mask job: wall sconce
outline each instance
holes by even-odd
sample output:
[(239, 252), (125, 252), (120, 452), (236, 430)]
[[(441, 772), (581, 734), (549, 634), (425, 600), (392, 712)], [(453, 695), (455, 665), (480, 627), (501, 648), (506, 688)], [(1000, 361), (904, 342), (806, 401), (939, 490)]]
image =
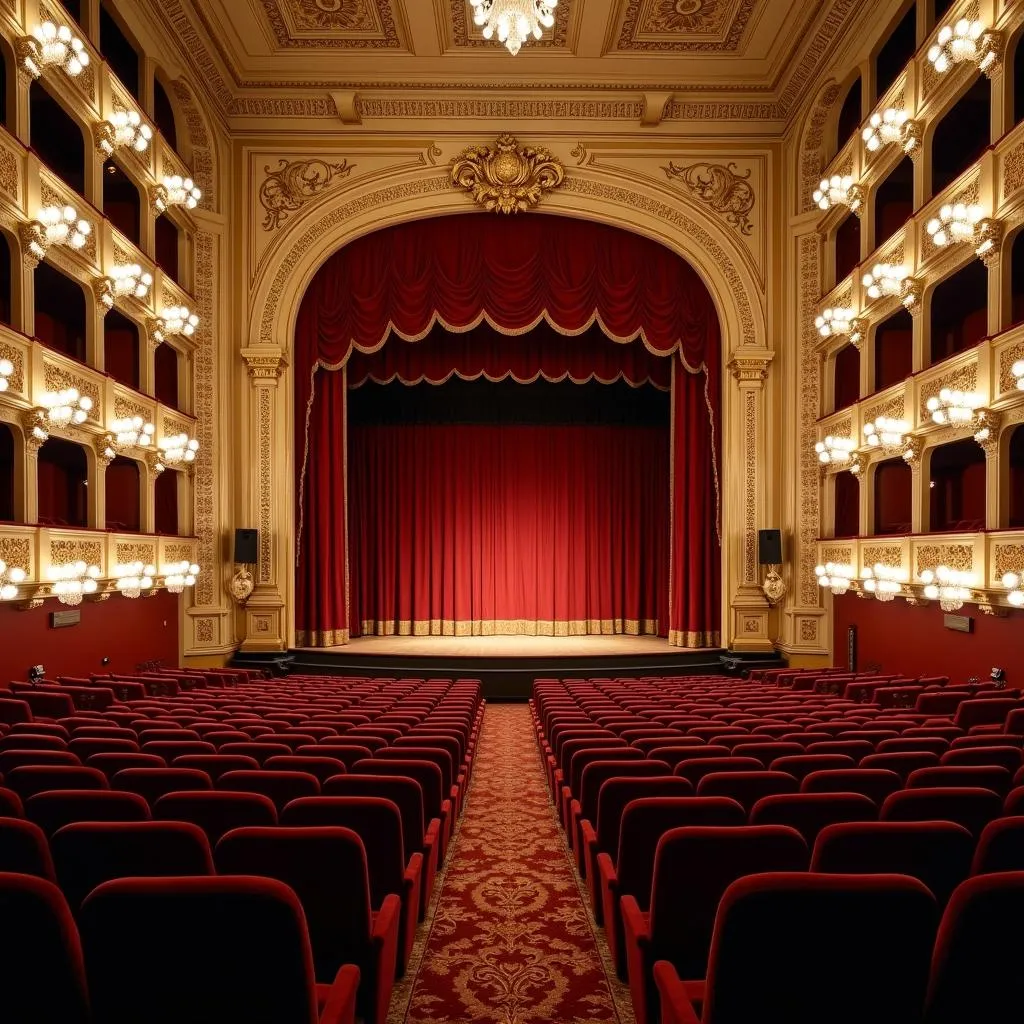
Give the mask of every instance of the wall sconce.
[(160, 315), (163, 325), (161, 330), (164, 335), (170, 335), (177, 334), (189, 337), (193, 335), (198, 327), (200, 319), (196, 314), (190, 312), (186, 306), (170, 306), (163, 309)]
[[(1017, 390), (1024, 391), (1024, 359), (1015, 362), (1011, 368), (1011, 373), (1015, 380), (1015, 385)], [(2, 367), (0, 367), (0, 375), (3, 372)]]
[(183, 432), (161, 440), (158, 444), (164, 464), (168, 466), (174, 466), (194, 462), (199, 448), (199, 442)]
[(829, 589), (832, 594), (837, 596), (845, 593), (849, 590), (854, 574), (853, 566), (844, 564), (828, 563), (816, 567), (815, 572), (819, 586)]
[(834, 175), (830, 178), (822, 179), (812, 197), (816, 205), (822, 210), (827, 210), (840, 204), (846, 206), (855, 213), (860, 207), (863, 201), (863, 192), (850, 176)]
[(921, 135), (919, 122), (912, 121), (906, 111), (900, 108), (889, 107), (880, 113), (876, 112), (871, 115), (867, 125), (862, 132), (862, 139), (868, 151), (874, 153), (888, 144), (899, 143), (905, 154), (910, 155), (917, 148)]
[(72, 424), (79, 425), (87, 420), (93, 407), (91, 398), (81, 395), (76, 388), (71, 387), (58, 392), (48, 392), (43, 395), (41, 402), (48, 424), (53, 427), (64, 428)]
[(57, 66), (72, 78), (78, 76), (89, 63), (90, 59), (82, 41), (66, 26), (46, 21), (32, 29), (32, 34), (20, 38), (17, 42), (17, 54), (21, 67), (34, 79), (38, 79), (44, 70)]
[(9, 566), (0, 558), (0, 601), (14, 600), (17, 596), (19, 585), (25, 581), (27, 574), (23, 567)]
[(1024, 607), (1024, 583), (1020, 574), (1013, 572), (1007, 572), (1002, 577), (1001, 583), (1008, 591), (1007, 598), (1008, 602), (1015, 608), (1020, 608)]
[(195, 209), (202, 197), (202, 193), (191, 178), (175, 175), (164, 177), (161, 183), (152, 190), (151, 197), (151, 202), (155, 212), (159, 214), (174, 206), (182, 206), (189, 210)]
[(901, 301), (904, 307), (912, 314), (916, 314), (920, 309), (922, 290), (920, 282), (916, 279), (912, 277), (908, 277), (902, 282), (901, 295)]
[(0, 358), (0, 393), (5, 392), (9, 386), (9, 378), (13, 376), (14, 370), (14, 365), (11, 360), (4, 358)]
[(971, 573), (955, 570), (941, 564), (933, 570), (927, 569), (918, 574), (924, 586), (924, 595), (929, 600), (939, 600), (940, 608), (945, 612), (954, 612), (962, 608), (964, 602), (971, 598), (972, 588), (976, 581), (975, 576)]
[(982, 207), (976, 204), (955, 203), (942, 206), (937, 215), (927, 222), (926, 230), (936, 247), (943, 247), (950, 244), (974, 240), (976, 227), (984, 216)]
[(95, 593), (98, 587), (97, 581), (100, 576), (100, 568), (95, 565), (88, 565), (83, 561), (78, 561), (61, 565), (50, 565), (48, 572), (52, 592), (62, 604), (73, 606), (80, 604), (84, 595)]
[(169, 593), (181, 594), (184, 588), (194, 586), (200, 570), (199, 565), (185, 561), (168, 563), (161, 567), (161, 574), (164, 578), (164, 585)]
[(981, 402), (979, 396), (943, 387), (938, 396), (932, 396), (927, 400), (926, 407), (935, 423), (939, 425), (965, 425), (974, 421)]
[(992, 265), (999, 255), (999, 251), (1003, 236), (1003, 226), (1001, 222), (992, 218), (985, 218), (977, 226), (974, 239), (976, 243), (975, 253), (987, 267)]
[(935, 42), (927, 51), (927, 58), (936, 72), (941, 75), (955, 65), (968, 61), (975, 63), (980, 71), (989, 76), (1001, 62), (1002, 39), (1000, 33), (987, 29), (982, 21), (963, 18), (952, 25), (946, 25), (941, 28)]
[(883, 417), (879, 417), (874, 421), (864, 425), (865, 442), (872, 447), (879, 447), (889, 450), (897, 450), (903, 447), (906, 434), (909, 429), (909, 424), (903, 420)]
[(853, 310), (846, 307), (831, 307), (823, 310), (815, 320), (815, 327), (824, 339), (835, 335), (846, 335), (851, 334), (855, 320)]
[(852, 454), (856, 447), (856, 443), (853, 438), (834, 437), (830, 435), (815, 445), (815, 450), (822, 465), (827, 465), (831, 464), (844, 465), (850, 461)]
[(76, 250), (83, 248), (92, 229), (88, 221), (79, 217), (74, 207), (47, 206), (40, 210), (37, 219), (21, 226), (19, 230), (21, 241), (36, 264), (44, 257), (52, 245), (64, 245)]
[(905, 440), (905, 445), (902, 457), (905, 462), (910, 466), (919, 460), (921, 453), (921, 443), (920, 438), (909, 434)]
[(866, 568), (862, 574), (863, 588), (866, 592), (874, 595), (876, 599), (884, 603), (892, 601), (902, 590), (904, 575), (900, 570), (877, 562), (872, 568)]
[(110, 276), (111, 288), (115, 296), (124, 297), (130, 296), (142, 300), (146, 298), (153, 283), (153, 277), (138, 264), (127, 264), (112, 267)]
[(115, 420), (111, 423), (112, 445), (119, 451), (125, 450), (136, 447), (147, 447), (152, 444), (155, 428), (152, 423), (147, 422), (140, 416)]
[(142, 592), (152, 589), (156, 569), (150, 565), (144, 565), (140, 560), (131, 563), (119, 564), (114, 567), (114, 575), (116, 579), (116, 587), (123, 596), (132, 599), (138, 598)]
[(135, 110), (118, 110), (106, 120), (97, 123), (94, 127), (94, 135), (98, 151), (109, 158), (118, 149), (129, 148), (138, 153), (145, 152), (153, 136), (152, 129), (143, 121), (141, 115)]
[(879, 263), (863, 276), (862, 282), (870, 299), (878, 299), (884, 296), (897, 296), (902, 294), (904, 282), (908, 276), (908, 272), (905, 266), (883, 263)]

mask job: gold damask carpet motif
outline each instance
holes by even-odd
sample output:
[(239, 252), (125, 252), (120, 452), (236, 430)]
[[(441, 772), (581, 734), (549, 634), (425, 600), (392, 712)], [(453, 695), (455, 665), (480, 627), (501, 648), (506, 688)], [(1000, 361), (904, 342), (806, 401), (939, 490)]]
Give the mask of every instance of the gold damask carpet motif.
[(485, 1021), (494, 1024), (633, 1024), (627, 988), (614, 979), (603, 938), (595, 932), (548, 795), (527, 707), (519, 705), (490, 705), (486, 711), (474, 769), (472, 789), (425, 939), (418, 941), (406, 979), (396, 988), (388, 1024), (448, 1024)]

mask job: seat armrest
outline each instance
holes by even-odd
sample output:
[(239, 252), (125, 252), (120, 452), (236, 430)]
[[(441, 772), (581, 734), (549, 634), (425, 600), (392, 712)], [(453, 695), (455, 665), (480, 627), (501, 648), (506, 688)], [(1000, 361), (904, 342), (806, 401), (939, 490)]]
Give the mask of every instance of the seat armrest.
[(353, 965), (343, 965), (339, 970), (331, 986), (323, 1009), (319, 1018), (320, 1024), (355, 1024), (356, 996), (360, 978), (359, 968)]
[(401, 911), (401, 901), (398, 895), (388, 894), (384, 899), (379, 910), (373, 916), (373, 923), (371, 939), (375, 947), (379, 949), (383, 947), (391, 940), (397, 941), (397, 933)]
[(651, 940), (649, 917), (641, 911), (635, 897), (629, 894), (624, 894), (621, 898), (619, 904), (628, 945), (634, 943), (643, 950), (649, 949)]
[(684, 986), (680, 980), (673, 965), (667, 961), (657, 961), (654, 966), (654, 979), (660, 997), (662, 1014), (661, 1018), (662, 1024), (701, 1024), (699, 1019), (688, 997)]

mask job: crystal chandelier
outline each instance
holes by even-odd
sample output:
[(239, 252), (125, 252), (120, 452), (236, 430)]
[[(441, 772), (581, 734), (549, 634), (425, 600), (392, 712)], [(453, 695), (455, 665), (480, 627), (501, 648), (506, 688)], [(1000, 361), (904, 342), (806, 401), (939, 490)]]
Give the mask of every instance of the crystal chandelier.
[(185, 561), (168, 563), (162, 566), (162, 573), (166, 589), (171, 593), (180, 594), (184, 588), (194, 586), (200, 570), (199, 565)]
[(975, 578), (973, 574), (952, 569), (940, 564), (935, 570), (923, 570), (919, 575), (924, 586), (924, 594), (927, 599), (939, 601), (941, 609), (945, 612), (954, 612), (962, 608), (964, 602), (970, 599)]
[(142, 592), (152, 588), (156, 569), (150, 565), (144, 565), (140, 560), (135, 562), (115, 565), (114, 572), (117, 588), (122, 595), (131, 599), (138, 598)]
[(1002, 577), (1001, 583), (1008, 591), (1007, 600), (1013, 607), (1018, 608), (1024, 607), (1024, 589), (1022, 589), (1023, 582), (1020, 574), (1013, 572), (1007, 572)]
[(925, 229), (936, 247), (942, 247), (959, 242), (973, 241), (977, 226), (984, 216), (982, 207), (976, 204), (955, 203), (942, 206), (937, 215), (928, 221)]
[(114, 295), (122, 297), (132, 296), (139, 299), (145, 299), (153, 283), (153, 277), (138, 264), (127, 264), (113, 267), (110, 274), (111, 286)]
[(843, 335), (851, 333), (854, 317), (852, 309), (841, 307), (825, 308), (820, 315), (815, 318), (815, 326), (821, 336), (826, 338), (835, 335)]
[(48, 572), (52, 592), (62, 604), (73, 606), (80, 604), (84, 595), (95, 593), (98, 586), (97, 581), (100, 576), (100, 568), (95, 565), (88, 565), (83, 561), (78, 561), (61, 565), (50, 565)]
[(195, 209), (202, 196), (201, 190), (196, 186), (191, 178), (173, 175), (163, 177), (162, 183), (156, 186), (151, 198), (158, 214), (173, 206), (182, 206), (190, 210)]
[(118, 419), (111, 424), (112, 440), (114, 447), (120, 450), (124, 450), (135, 447), (147, 447), (151, 444), (155, 429), (152, 423), (146, 422), (140, 415), (135, 417)]
[(862, 282), (870, 299), (876, 299), (886, 296), (896, 296), (902, 293), (904, 280), (908, 277), (908, 272), (905, 266), (884, 263), (874, 264), (870, 272), (864, 274)]
[(981, 71), (987, 73), (993, 69), (999, 59), (999, 38), (996, 33), (988, 31), (982, 21), (962, 18), (953, 25), (946, 25), (940, 30), (935, 43), (928, 50), (927, 57), (937, 74), (944, 74), (951, 66), (968, 61), (973, 61)]
[(882, 602), (892, 601), (902, 590), (903, 580), (900, 570), (877, 563), (871, 568), (865, 569), (863, 574), (863, 586), (865, 591), (874, 595), (876, 599)]
[(826, 210), (838, 205), (846, 205), (854, 212), (859, 208), (863, 200), (863, 195), (859, 186), (854, 183), (852, 177), (846, 176), (834, 175), (830, 178), (822, 179), (818, 187), (813, 194), (813, 200), (821, 210)]
[(33, 29), (31, 35), (23, 37), (19, 42), (18, 53), (22, 66), (33, 79), (38, 79), (43, 71), (51, 67), (60, 67), (71, 77), (77, 77), (89, 63), (89, 55), (82, 41), (65, 25), (57, 25), (51, 21), (45, 21)]
[(925, 405), (936, 425), (964, 425), (973, 422), (981, 402), (978, 396), (943, 387), (938, 396), (931, 396)]
[(76, 388), (72, 387), (56, 392), (48, 392), (43, 395), (41, 403), (46, 413), (46, 417), (50, 426), (63, 428), (72, 424), (79, 425), (86, 421), (93, 406), (91, 398), (81, 395)]
[(199, 317), (184, 306), (172, 306), (163, 308), (160, 318), (163, 323), (162, 332), (165, 335), (179, 334), (188, 337), (193, 335), (199, 324)]
[(854, 573), (852, 566), (834, 563), (816, 566), (815, 571), (819, 586), (829, 589), (833, 595), (840, 595), (846, 593), (849, 589)]
[[(1016, 388), (1024, 392), (1024, 359), (1015, 362), (1011, 368), (1011, 372), (1016, 381)], [(3, 375), (3, 368), (0, 364), (0, 375)]]
[(885, 145), (900, 142), (904, 135), (904, 126), (908, 120), (908, 115), (906, 111), (900, 108), (888, 107), (881, 113), (875, 112), (870, 117), (867, 125), (862, 132), (862, 138), (868, 151), (875, 152)]
[(152, 129), (142, 119), (141, 115), (135, 110), (121, 110), (114, 113), (108, 119), (97, 124), (95, 130), (97, 146), (104, 155), (111, 156), (117, 149), (129, 148), (139, 153), (145, 152), (153, 137)]
[(12, 361), (6, 358), (0, 358), (0, 394), (9, 388), (9, 378), (14, 374), (14, 365)]
[(522, 45), (531, 36), (538, 41), (542, 38), (543, 30), (552, 28), (555, 22), (554, 13), (558, 0), (470, 0), (475, 25), (482, 27), (484, 38), (491, 39), (495, 34), (513, 56), (518, 53)]
[(22, 567), (8, 566), (6, 562), (0, 559), (0, 601), (13, 600), (17, 595), (18, 587), (26, 578), (26, 572)]
[(908, 423), (903, 420), (884, 417), (880, 417), (864, 426), (865, 441), (872, 447), (880, 447), (888, 449), (898, 449), (902, 447), (909, 427)]
[(161, 452), (163, 464), (172, 466), (184, 463), (190, 463), (194, 461), (200, 446), (198, 440), (190, 438), (184, 432), (161, 440), (158, 446)]
[(856, 445), (852, 438), (834, 437), (830, 435), (814, 446), (820, 463), (824, 465), (833, 464), (845, 464), (849, 462)]

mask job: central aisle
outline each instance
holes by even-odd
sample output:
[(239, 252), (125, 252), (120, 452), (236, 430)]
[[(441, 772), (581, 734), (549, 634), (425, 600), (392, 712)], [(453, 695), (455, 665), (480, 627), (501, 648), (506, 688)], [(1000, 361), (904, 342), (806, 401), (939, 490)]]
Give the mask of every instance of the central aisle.
[(524, 705), (488, 705), (475, 761), (471, 792), (425, 941), (420, 938), (406, 978), (396, 988), (388, 1022), (436, 1024), (483, 1020), (491, 1024), (597, 1024), (603, 1022), (633, 1023), (627, 987), (616, 981), (597, 940), (548, 795), (528, 708)]

